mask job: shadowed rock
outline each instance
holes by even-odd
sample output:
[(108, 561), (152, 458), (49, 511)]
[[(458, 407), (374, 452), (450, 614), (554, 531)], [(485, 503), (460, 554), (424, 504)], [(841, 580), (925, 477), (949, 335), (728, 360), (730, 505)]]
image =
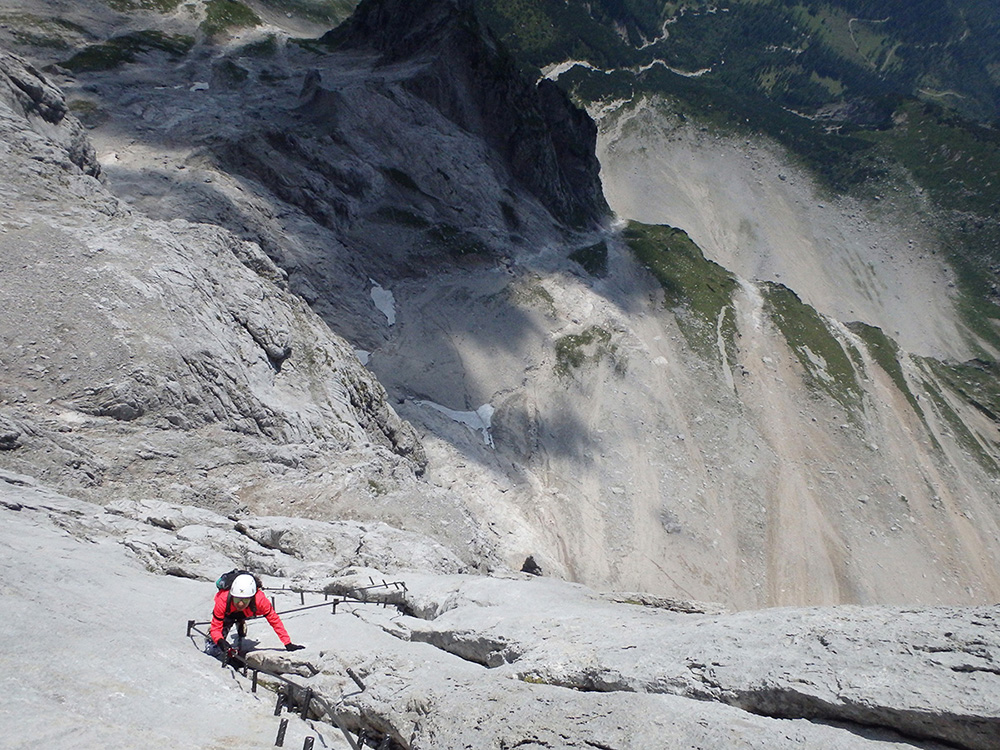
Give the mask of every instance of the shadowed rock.
[(596, 227), (610, 213), (601, 188), (595, 151), (597, 128), (588, 115), (574, 105), (560, 88), (546, 78), (534, 85), (519, 70), (513, 57), (478, 21), (471, 0), (438, 0), (416, 3), (405, 0), (365, 0), (346, 23), (326, 35), (322, 40), (341, 49), (372, 49), (381, 53), (384, 65), (418, 64), (404, 82), (405, 88), (429, 102), (446, 117), (470, 133), (479, 136), (499, 154), (511, 177), (533, 193), (557, 219), (573, 227)]

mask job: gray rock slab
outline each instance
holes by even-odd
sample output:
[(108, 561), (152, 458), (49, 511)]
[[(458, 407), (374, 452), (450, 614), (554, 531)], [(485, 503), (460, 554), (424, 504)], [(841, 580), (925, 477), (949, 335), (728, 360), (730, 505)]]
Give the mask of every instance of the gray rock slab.
[(380, 522), (324, 521), (278, 517), (256, 517), (236, 524), (238, 531), (265, 547), (278, 550), (295, 558), (311, 562), (322, 563), (333, 569), (359, 565), (390, 571), (415, 568), (438, 573), (456, 573), (465, 570), (466, 566), (456, 555), (442, 545), (420, 535), (399, 530)]
[[(997, 746), (1000, 729), (1000, 618), (996, 607), (904, 609), (879, 607), (778, 608), (716, 616), (681, 614), (647, 606), (611, 603), (582, 588), (535, 580), (451, 580), (454, 588), (446, 594), (437, 589), (438, 611), (431, 620), (407, 620), (411, 639), (426, 641), (483, 665), (501, 667), (518, 678), (586, 690), (667, 693), (721, 702), (764, 715), (851, 722), (862, 726), (891, 728), (916, 739), (935, 739), (984, 750)], [(409, 583), (419, 601), (420, 583)]]
[[(252, 654), (253, 665), (286, 673), (297, 685), (314, 690), (313, 716), (330, 720), (332, 713), (351, 727), (370, 727), (389, 735), (401, 746), (413, 750), (447, 748), (662, 748), (666, 750), (823, 747), (833, 750), (882, 750), (944, 747), (934, 743), (914, 744), (894, 733), (857, 727), (828, 725), (804, 719), (779, 719), (750, 713), (732, 706), (673, 695), (623, 692), (587, 692), (528, 681), (455, 658), (424, 643), (408, 643), (384, 634), (372, 634), (367, 612), (355, 617), (337, 617), (327, 624), (296, 624), (298, 634), (316, 643), (320, 634), (338, 643), (335, 653), (308, 650), (290, 655), (267, 651)], [(345, 672), (351, 666), (366, 688), (361, 691)]]

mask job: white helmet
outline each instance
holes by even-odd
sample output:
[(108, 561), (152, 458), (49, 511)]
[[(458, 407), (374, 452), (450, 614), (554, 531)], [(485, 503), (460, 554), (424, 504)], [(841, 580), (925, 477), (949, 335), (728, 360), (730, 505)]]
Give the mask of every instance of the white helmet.
[(230, 589), (230, 593), (233, 598), (252, 598), (256, 594), (257, 586), (253, 576), (248, 574), (241, 574), (234, 579)]

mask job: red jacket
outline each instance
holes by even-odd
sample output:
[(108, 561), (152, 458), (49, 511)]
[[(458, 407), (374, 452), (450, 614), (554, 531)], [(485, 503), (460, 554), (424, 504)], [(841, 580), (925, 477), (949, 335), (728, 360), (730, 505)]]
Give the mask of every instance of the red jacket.
[(291, 640), (279, 616), (262, 590), (258, 590), (253, 600), (245, 610), (239, 610), (234, 607), (228, 590), (221, 590), (215, 595), (213, 614), (210, 630), (210, 638), (213, 643), (223, 637), (224, 618), (237, 614), (242, 614), (248, 619), (260, 616), (265, 617), (283, 644), (287, 645)]

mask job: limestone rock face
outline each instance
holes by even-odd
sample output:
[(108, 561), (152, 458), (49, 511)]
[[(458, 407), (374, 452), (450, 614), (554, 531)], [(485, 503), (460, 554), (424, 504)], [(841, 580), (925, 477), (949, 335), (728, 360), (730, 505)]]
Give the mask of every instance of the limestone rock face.
[(16, 114), (24, 118), (32, 129), (46, 140), (53, 142), (55, 148), (45, 149), (45, 154), (51, 158), (66, 159), (86, 174), (97, 177), (100, 173), (100, 167), (94, 148), (86, 137), (83, 127), (75, 117), (70, 116), (65, 99), (61, 92), (52, 84), (31, 64), (15, 55), (0, 51), (0, 100)]
[[(384, 388), (358, 361), (351, 347), (287, 290), (286, 275), (255, 245), (218, 227), (178, 220), (152, 221), (116, 200), (94, 176), (100, 171), (80, 123), (70, 114), (62, 94), (39, 71), (12, 55), (0, 54), (0, 119), (3, 219), (0, 247), (4, 263), (0, 273), (4, 378), (0, 386), (0, 445), (13, 468), (101, 498), (142, 493), (233, 509), (267, 486), (276, 466), (305, 472), (308, 460), (366, 466), (362, 471), (412, 482), (427, 463), (418, 436), (387, 404)], [(360, 480), (353, 491), (366, 497), (370, 489)]]
[(369, 48), (381, 53), (384, 65), (410, 64), (412, 68), (403, 86), (432, 104), (442, 114), (463, 129), (482, 138), (498, 154), (509, 175), (536, 196), (558, 220), (575, 227), (597, 226), (609, 213), (600, 184), (598, 163), (594, 155), (598, 130), (588, 115), (572, 104), (564, 92), (548, 80), (536, 85), (527, 81), (503, 46), (477, 21), (472, 0), (442, 0), (414, 3), (403, 0), (369, 0), (361, 3), (349, 21), (323, 38), (340, 49)]
[(18, 447), (20, 443), (21, 431), (17, 427), (4, 417), (0, 416), (0, 450), (12, 450)]
[[(934, 245), (899, 225), (848, 200), (835, 208), (777, 148), (662, 117), (656, 102), (601, 109), (605, 184), (621, 216), (682, 227), (739, 279), (727, 303), (699, 312), (701, 293), (678, 305), (613, 231), (568, 232), (549, 209), (559, 190), (529, 191), (519, 179), (546, 162), (546, 178), (569, 168), (555, 132), (587, 131), (551, 84), (506, 80), (503, 50), (473, 24), (467, 3), (364, 3), (356, 20), (322, 44), (272, 7), (261, 25), (206, 40), (198, 28), (207, 4), (119, 3), (58, 3), (59, 18), (79, 27), (62, 45), (19, 45), (63, 89), (101, 155), (103, 184), (86, 175), (45, 132), (48, 94), (7, 96), (0, 187), (0, 413), (7, 422), (0, 464), (88, 499), (193, 503), (221, 513), (375, 521), (430, 534), (473, 569), (520, 568), (529, 555), (544, 574), (628, 591), (625, 601), (719, 600), (733, 607), (848, 603), (982, 604), (1000, 598), (995, 424), (919, 358), (884, 359), (886, 341), (841, 324), (859, 319), (918, 338), (961, 340), (943, 316), (948, 273), (911, 274), (917, 254), (934, 256)], [(67, 72), (71, 51), (139, 25), (196, 39), (188, 54), (150, 50), (111, 70)], [(775, 306), (777, 273), (790, 290), (833, 320)], [(530, 164), (515, 170), (505, 136), (515, 132)], [(804, 339), (777, 326), (786, 312), (811, 327)], [(215, 538), (211, 526), (191, 522), (188, 540)], [(952, 412), (982, 441), (972, 451)], [(0, 38), (15, 41), (9, 15), (3, 15)], [(587, 145), (567, 135), (565, 154)], [(257, 545), (262, 565), (275, 553)], [(51, 15), (54, 4), (28, 0)]]
[[(712, 616), (687, 614), (698, 609), (684, 603), (673, 611), (636, 604), (605, 604), (583, 590), (561, 589), (559, 608), (545, 611), (553, 583), (469, 580), (442, 592), (439, 581), (430, 585), (438, 602), (448, 602), (425, 621), (410, 621), (409, 639), (429, 643), (475, 663), (510, 671), (522, 681), (561, 685), (583, 691), (665, 693), (727, 704), (759, 715), (845, 722), (861, 726), (891, 728), (909, 737), (939, 740), (982, 750), (995, 746), (1000, 721), (989, 697), (1000, 685), (994, 658), (999, 645), (996, 608), (932, 608), (916, 610), (870, 607), (793, 609), (780, 608)], [(411, 578), (408, 592), (429, 612), (420, 584)], [(572, 646), (556, 634), (572, 634)]]
[[(326, 571), (341, 571), (351, 566), (359, 566), (388, 570), (401, 566), (444, 572), (460, 572), (466, 567), (454, 554), (442, 546), (397, 530), (383, 523), (363, 524), (346, 521), (330, 522), (278, 517), (260, 517), (236, 524), (236, 530), (266, 548), (278, 550), (286, 555), (324, 566)], [(313, 566), (309, 576), (316, 577), (319, 571)]]
[[(29, 478), (0, 470), (0, 550), (15, 550), (0, 598), (10, 639), (6, 657), (15, 665), (39, 659), (33, 644), (42, 642), (48, 654), (75, 656), (74, 705), (90, 706), (107, 700), (107, 683), (132, 670), (139, 651), (154, 652), (197, 679), (157, 678), (156, 693), (169, 707), (205, 681), (216, 694), (242, 681), (243, 711), (270, 718), (265, 731), (247, 724), (237, 735), (246, 744), (274, 731), (273, 699), (258, 700), (241, 677), (201, 652), (216, 576), (236, 566), (260, 573), (300, 651), (286, 652), (265, 622), (250, 621), (247, 663), (281, 679), (260, 675), (298, 699), (312, 691), (307, 715), (320, 735), (332, 722), (389, 737), (398, 748), (601, 747), (727, 750), (817, 747), (835, 750), (996, 749), (1000, 722), (1000, 632), (994, 607), (909, 608), (865, 607), (784, 608), (722, 614), (705, 603), (664, 601), (638, 593), (599, 593), (584, 586), (523, 574), (494, 577), (459, 574), (454, 560), (429, 539), (388, 527), (245, 515), (235, 520), (200, 509), (158, 501), (118, 502), (105, 508), (63, 496)], [(122, 747), (142, 720), (142, 731), (175, 738), (179, 732), (157, 706), (148, 718), (115, 711), (95, 725), (81, 716), (72, 728), (82, 747), (98, 735)], [(45, 670), (31, 669), (11, 684), (7, 695), (21, 713), (21, 739), (29, 744), (51, 732), (51, 720), (35, 721), (30, 707), (46, 702)], [(168, 601), (176, 617), (150, 617), (116, 641), (107, 624), (125, 612), (148, 611)], [(37, 625), (55, 618), (69, 595), (75, 599), (74, 619), (56, 633)], [(198, 629), (183, 638), (183, 620), (196, 620)], [(368, 568), (381, 547), (383, 570)], [(150, 686), (144, 681), (139, 691), (148, 700)]]

